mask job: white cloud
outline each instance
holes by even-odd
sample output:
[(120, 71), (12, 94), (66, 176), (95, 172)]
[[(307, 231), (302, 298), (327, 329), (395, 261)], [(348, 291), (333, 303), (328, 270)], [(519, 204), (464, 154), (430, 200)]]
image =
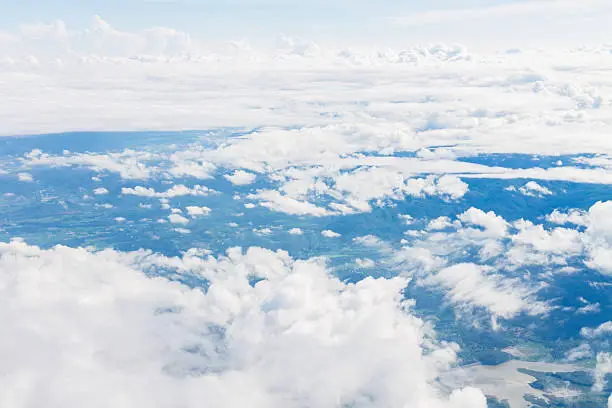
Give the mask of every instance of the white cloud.
[(510, 237), (514, 243), (520, 245), (529, 246), (529, 249), (544, 253), (558, 254), (566, 257), (580, 255), (584, 248), (582, 237), (578, 231), (571, 229), (558, 227), (551, 230), (547, 230), (541, 225), (535, 225), (528, 221), (519, 220), (514, 224), (518, 231), (514, 236)]
[(322, 232), (321, 230), (321, 235), (327, 238), (336, 238), (341, 236), (341, 234), (331, 230), (323, 230)]
[(399, 215), (400, 219), (402, 219), (406, 225), (410, 225), (414, 222), (414, 218), (410, 215), (406, 214), (401, 214), (403, 215)]
[(182, 196), (207, 196), (215, 192), (206, 186), (196, 185), (190, 188), (183, 185), (173, 185), (171, 188), (164, 192), (158, 192), (154, 189), (141, 186), (137, 186), (133, 188), (122, 188), (122, 195), (133, 195), (145, 197), (154, 197), (164, 199)]
[(331, 212), (323, 208), (317, 206), (309, 202), (297, 200), (287, 195), (283, 195), (279, 192), (275, 190), (262, 190), (255, 194), (249, 195), (249, 199), (254, 199), (261, 200), (260, 205), (275, 211), (283, 212), (288, 214), (297, 215), (325, 216), (331, 214)]
[(612, 201), (600, 202), (595, 204), (589, 209), (588, 214), (589, 220), (587, 229), (585, 232), (585, 243), (589, 257), (585, 262), (586, 265), (607, 274), (612, 274)]
[(593, 357), (593, 352), (591, 348), (588, 343), (584, 343), (570, 350), (566, 354), (566, 359), (569, 361), (576, 361), (582, 359), (589, 358)]
[(534, 181), (529, 181), (524, 185), (519, 188), (519, 190), (523, 195), (527, 196), (538, 197), (542, 197), (548, 195), (553, 195), (552, 191), (545, 187), (539, 184)]
[(271, 228), (267, 227), (264, 227), (260, 228), (253, 228), (252, 230), (256, 235), (263, 236), (271, 235), (273, 232), (273, 230)]
[(595, 371), (594, 376), (594, 380), (593, 390), (597, 392), (602, 392), (606, 385), (606, 375), (612, 373), (612, 353), (606, 352), (601, 352), (597, 354)]
[(465, 263), (446, 267), (426, 280), (428, 284), (439, 285), (448, 290), (446, 298), (460, 309), (464, 308), (483, 307), (495, 317), (510, 318), (522, 312), (532, 315), (545, 314), (549, 308), (546, 303), (536, 300), (533, 295), (534, 291), (517, 280), (493, 273), (489, 268), (473, 264)]
[(187, 206), (186, 209), (189, 215), (193, 217), (202, 216), (206, 216), (210, 214), (212, 210), (208, 207), (204, 206)]
[(109, 190), (105, 188), (101, 187), (100, 187), (93, 190), (94, 195), (104, 195), (109, 193)]
[(20, 173), (18, 173), (17, 176), (18, 180), (22, 182), (33, 182), (33, 178), (31, 174), (30, 173), (22, 172)]
[(578, 309), (577, 312), (579, 314), (583, 314), (600, 313), (601, 311), (601, 306), (599, 302), (591, 304), (588, 304)]
[(429, 230), (442, 230), (444, 229), (452, 226), (452, 223), (450, 222), (450, 218), (446, 216), (442, 216), (432, 220), (428, 223), (427, 228)]
[(303, 235), (303, 230), (299, 228), (293, 228), (289, 230), (289, 234), (294, 235)]
[[(294, 261), (285, 253), (252, 248), (245, 252), (232, 248), (224, 258), (202, 257), (190, 250), (182, 259), (164, 257), (144, 251), (126, 254), (108, 250), (96, 253), (59, 246), (46, 251), (18, 242), (0, 243), (0, 308), (5, 336), (0, 338), (4, 375), (0, 377), (0, 405), (18, 408), (40, 403), (51, 408), (90, 405), (102, 407), (113, 401), (156, 408), (175, 406), (196, 407), (210, 401), (225, 407), (248, 405), (254, 407), (323, 406), (358, 403), (372, 399), (388, 406), (425, 406), (435, 408), (486, 408), (484, 395), (473, 389), (456, 390), (446, 399), (433, 385), (439, 373), (455, 361), (455, 347), (435, 343), (427, 326), (403, 305), (400, 292), (407, 282), (402, 279), (367, 279), (355, 284), (343, 283), (328, 272), (320, 260)], [(149, 278), (142, 271), (158, 267), (192, 270), (211, 282), (206, 292), (161, 278)], [(263, 280), (250, 286), (250, 276)]]
[(188, 219), (181, 215), (176, 213), (175, 213), (168, 215), (168, 219), (171, 223), (176, 224), (181, 224), (185, 225), (189, 223), (189, 219)]
[(501, 217), (495, 214), (493, 211), (485, 212), (479, 209), (473, 207), (458, 216), (459, 220), (468, 225), (472, 225), (482, 227), (487, 235), (498, 238), (505, 237), (509, 226), (507, 222)]
[(571, 210), (566, 213), (561, 212), (555, 209), (552, 213), (547, 215), (546, 220), (552, 223), (558, 224), (560, 225), (571, 224), (583, 226), (587, 225), (588, 221), (588, 217), (585, 211), (577, 210)]
[(83, 166), (97, 172), (102, 172), (106, 171), (118, 173), (124, 179), (146, 179), (150, 177), (153, 169), (148, 167), (144, 162), (151, 160), (155, 157), (152, 153), (144, 152), (139, 152), (127, 149), (121, 152), (104, 154), (86, 153), (73, 154), (65, 151), (63, 156), (53, 156), (43, 152), (39, 149), (34, 149), (22, 158), (22, 163), (27, 166), (43, 166), (54, 167), (77, 166)]
[(591, 328), (585, 327), (581, 329), (580, 333), (582, 337), (589, 338), (593, 338), (606, 335), (607, 334), (612, 334), (612, 321), (607, 321), (595, 328)]
[(257, 176), (255, 174), (241, 170), (238, 170), (233, 173), (234, 174), (228, 175), (223, 176), (234, 185), (239, 186), (251, 184), (254, 182)]

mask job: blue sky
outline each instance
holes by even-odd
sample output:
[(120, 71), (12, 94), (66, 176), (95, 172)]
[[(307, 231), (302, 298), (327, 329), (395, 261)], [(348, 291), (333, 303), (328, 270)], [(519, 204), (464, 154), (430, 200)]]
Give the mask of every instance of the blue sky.
[(605, 42), (609, 35), (610, 7), (604, 0), (440, 0), (416, 1), (384, 0), (378, 1), (356, 0), (222, 0), (1, 0), (0, 29), (11, 30), (23, 23), (64, 21), (71, 27), (86, 28), (94, 15), (99, 15), (118, 29), (131, 31), (156, 26), (165, 26), (184, 31), (205, 40), (249, 39), (272, 38), (280, 33), (312, 39), (345, 42), (401, 44), (406, 42), (441, 41), (453, 41), (465, 43), (483, 43), (494, 40), (501, 44), (524, 43), (538, 43)]

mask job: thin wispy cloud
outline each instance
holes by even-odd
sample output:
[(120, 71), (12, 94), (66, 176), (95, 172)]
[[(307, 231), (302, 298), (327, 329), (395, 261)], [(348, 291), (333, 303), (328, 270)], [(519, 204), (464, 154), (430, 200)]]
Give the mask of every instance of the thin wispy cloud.
[(612, 6), (608, 1), (596, 0), (575, 1), (571, 0), (543, 0), (499, 5), (486, 7), (455, 9), (442, 9), (411, 13), (404, 16), (390, 18), (394, 23), (411, 26), (416, 26), (474, 20), (482, 20), (503, 18), (521, 16), (546, 15), (582, 15), (597, 12), (612, 10)]

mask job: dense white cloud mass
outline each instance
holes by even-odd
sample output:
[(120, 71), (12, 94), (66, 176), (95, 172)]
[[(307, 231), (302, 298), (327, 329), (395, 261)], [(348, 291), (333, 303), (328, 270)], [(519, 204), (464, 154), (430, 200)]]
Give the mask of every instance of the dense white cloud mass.
[(590, 259), (586, 262), (589, 266), (612, 275), (612, 201), (606, 201), (597, 203), (591, 207), (588, 213), (589, 220), (587, 229), (585, 233), (586, 241), (586, 245), (589, 251)]
[[(599, 77), (610, 66), (609, 47), (519, 52), (475, 55), (462, 48), (438, 45), (395, 50), (332, 49), (324, 45), (303, 47), (299, 41), (287, 40), (280, 48), (264, 51), (237, 44), (213, 51), (202, 47), (184, 33), (161, 28), (135, 33), (121, 32), (97, 16), (91, 28), (77, 33), (62, 23), (29, 26), (0, 37), (0, 80), (9, 85), (4, 92), (11, 103), (0, 106), (0, 133), (6, 135), (28, 132), (113, 129), (209, 129), (219, 126), (246, 127), (258, 130), (210, 147), (198, 143), (167, 153), (126, 150), (106, 154), (65, 152), (57, 156), (35, 149), (22, 158), (23, 173), (36, 166), (81, 166), (100, 172), (113, 172), (125, 179), (212, 178), (219, 169), (228, 170), (225, 179), (240, 187), (259, 181), (273, 183), (251, 194), (252, 201), (268, 209), (293, 215), (329, 216), (366, 212), (407, 197), (438, 197), (444, 200), (459, 200), (468, 193), (471, 178), (528, 179), (514, 188), (527, 196), (546, 197), (554, 193), (541, 181), (565, 181), (612, 184), (611, 161), (604, 152), (612, 150), (608, 133), (612, 118), (608, 94), (611, 85)], [(461, 159), (485, 153), (510, 153), (558, 155), (580, 154), (572, 159), (560, 160), (556, 167), (507, 168), (470, 162)], [(140, 190), (139, 195), (158, 196), (156, 192)], [(170, 168), (160, 169), (159, 161), (171, 162)], [(593, 262), (606, 262), (599, 253)]]
[[(571, 154), (609, 152), (611, 145), (606, 135), (610, 122), (609, 84), (599, 78), (611, 64), (608, 47), (473, 55), (461, 48), (438, 45), (394, 50), (332, 49), (321, 44), (317, 53), (298, 52), (292, 47), (265, 51), (231, 45), (214, 52), (195, 46), (186, 34), (161, 28), (139, 33), (121, 32), (99, 18), (89, 30), (74, 32), (61, 23), (27, 28), (0, 36), (0, 76), (7, 85), (3, 92), (12, 103), (3, 105), (0, 114), (4, 119), (0, 131), (3, 135), (46, 131), (116, 129), (206, 129), (219, 126), (280, 127), (308, 123), (308, 128), (293, 130), (295, 134), (306, 133), (303, 143), (268, 138), (267, 157), (296, 163), (299, 154), (311, 155), (311, 151), (345, 153), (347, 143), (355, 151), (422, 151), (421, 157), (450, 157), (477, 152)], [(594, 169), (582, 169), (581, 177), (599, 178)], [(555, 177), (571, 177), (567, 170), (550, 169)], [(200, 171), (206, 174), (206, 168), (176, 169), (180, 172)], [(535, 179), (552, 175), (544, 173), (523, 177)], [(250, 151), (257, 158), (260, 149)]]
[[(486, 399), (480, 391), (470, 388), (456, 390), (446, 397), (435, 387), (435, 379), (455, 358), (455, 347), (436, 343), (428, 326), (410, 313), (410, 304), (402, 301), (399, 292), (406, 284), (405, 279), (367, 279), (355, 284), (343, 283), (329, 274), (321, 260), (295, 261), (285, 253), (252, 248), (245, 252), (234, 248), (221, 258), (202, 257), (193, 249), (182, 258), (168, 258), (148, 252), (122, 253), (108, 250), (96, 253), (59, 246), (47, 251), (15, 241), (0, 244), (0, 301), (4, 335), (0, 337), (2, 363), (0, 405), (18, 408), (35, 406), (60, 407), (94, 406), (198, 407), (208, 403), (218, 407), (300, 407), (356, 405), (366, 407), (486, 408)], [(192, 289), (160, 277), (149, 277), (142, 272), (166, 268), (196, 275), (211, 282), (207, 290)], [(249, 284), (250, 276), (261, 279), (257, 284)]]

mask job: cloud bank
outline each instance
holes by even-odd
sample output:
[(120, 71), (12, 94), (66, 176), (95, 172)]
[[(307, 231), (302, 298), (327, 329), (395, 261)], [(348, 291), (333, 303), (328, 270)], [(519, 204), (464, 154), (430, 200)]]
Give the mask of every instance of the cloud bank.
[[(356, 405), (366, 407), (389, 406), (486, 408), (484, 394), (472, 388), (456, 390), (446, 397), (434, 386), (437, 375), (454, 361), (456, 349), (451, 344), (437, 344), (429, 327), (410, 313), (410, 305), (402, 300), (399, 292), (406, 284), (405, 279), (367, 279), (355, 284), (345, 284), (330, 275), (321, 260), (293, 260), (285, 253), (252, 248), (244, 252), (234, 248), (222, 257), (200, 257), (192, 250), (182, 258), (168, 258), (148, 252), (121, 253), (110, 250), (96, 252), (59, 246), (45, 251), (18, 241), (0, 244), (0, 304), (5, 335), (0, 341), (3, 364), (0, 382), (4, 391), (0, 397), (3, 406), (26, 407), (42, 404), (49, 407), (106, 406), (194, 407), (212, 403), (216, 407), (299, 407)], [(209, 282), (207, 290), (193, 289), (154, 275), (157, 267), (192, 274)], [(257, 284), (250, 283), (249, 278), (258, 278)]]

